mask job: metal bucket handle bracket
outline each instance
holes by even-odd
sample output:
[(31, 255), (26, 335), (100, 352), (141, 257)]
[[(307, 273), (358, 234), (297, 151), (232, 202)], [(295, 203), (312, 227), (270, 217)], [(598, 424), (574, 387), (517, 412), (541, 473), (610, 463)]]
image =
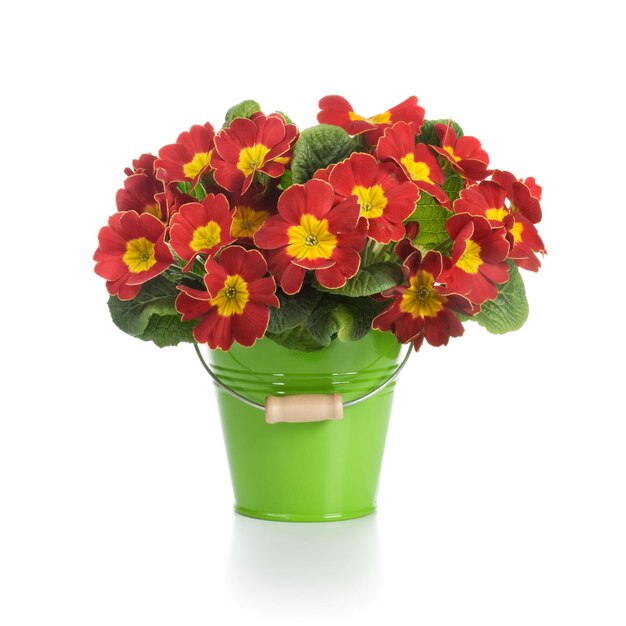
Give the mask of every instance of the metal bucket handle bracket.
[(410, 345), (404, 357), (392, 375), (371, 391), (355, 399), (343, 403), (341, 395), (337, 393), (327, 394), (311, 394), (280, 396), (268, 396), (264, 405), (247, 398), (231, 388), (218, 377), (204, 360), (198, 344), (194, 343), (194, 348), (203, 367), (218, 387), (242, 402), (250, 406), (265, 412), (266, 422), (270, 424), (281, 422), (297, 423), (342, 419), (344, 408), (356, 405), (370, 398), (395, 381), (408, 361), (412, 351)]

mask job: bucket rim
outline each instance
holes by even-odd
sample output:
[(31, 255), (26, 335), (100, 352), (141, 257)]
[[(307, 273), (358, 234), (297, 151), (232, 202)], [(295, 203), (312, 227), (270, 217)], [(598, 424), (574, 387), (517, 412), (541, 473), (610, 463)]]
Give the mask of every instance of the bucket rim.
[[(197, 342), (193, 346), (202, 366), (217, 386), (230, 395), (249, 406), (264, 411), (266, 410), (266, 405), (255, 401), (241, 394), (233, 389), (223, 381), (220, 378), (211, 368), (204, 358)], [(406, 353), (392, 374), (376, 387), (368, 392), (354, 399), (347, 401), (342, 401), (343, 408), (347, 408), (358, 404), (367, 400), (376, 395), (385, 388), (396, 380), (405, 366), (413, 352), (411, 344), (409, 344)]]

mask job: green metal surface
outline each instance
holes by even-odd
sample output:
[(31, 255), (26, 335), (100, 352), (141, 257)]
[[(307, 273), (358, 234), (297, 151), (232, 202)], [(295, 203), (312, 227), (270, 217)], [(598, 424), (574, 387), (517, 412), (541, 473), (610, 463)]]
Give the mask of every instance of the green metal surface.
[[(263, 412), (247, 405), (216, 386), (235, 499), (235, 509), (243, 515), (270, 520), (310, 522), (350, 519), (367, 515), (375, 510), (378, 484), (395, 382), (373, 397), (355, 406), (345, 408), (343, 420), (306, 423), (289, 423), (267, 424)], [(356, 398), (375, 388), (393, 374), (399, 361), (400, 345), (391, 334), (373, 331), (360, 341), (343, 343), (337, 340), (322, 351), (307, 353), (287, 349), (267, 339), (260, 340), (250, 349), (235, 344), (228, 352), (210, 351), (209, 359), (216, 374), (234, 390), (253, 400), (264, 402), (266, 396), (339, 392), (346, 401)]]

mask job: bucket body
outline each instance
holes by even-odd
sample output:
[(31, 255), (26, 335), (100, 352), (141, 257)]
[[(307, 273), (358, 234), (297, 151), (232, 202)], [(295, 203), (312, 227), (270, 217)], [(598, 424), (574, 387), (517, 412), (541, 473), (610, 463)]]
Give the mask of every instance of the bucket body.
[[(375, 510), (380, 471), (392, 403), (394, 382), (372, 397), (354, 406), (345, 408), (343, 420), (267, 424), (262, 410), (247, 405), (220, 388), (216, 387), (237, 512), (247, 516), (268, 520), (313, 522), (350, 519), (367, 515)], [(358, 398), (375, 389), (396, 371), (401, 347), (391, 334), (372, 331), (356, 343), (335, 341), (322, 350), (308, 353), (285, 348), (264, 337), (249, 349), (235, 344), (228, 352), (210, 351), (209, 358), (213, 371), (228, 386), (245, 397), (263, 404), (268, 396), (280, 395), (340, 393), (345, 401)]]

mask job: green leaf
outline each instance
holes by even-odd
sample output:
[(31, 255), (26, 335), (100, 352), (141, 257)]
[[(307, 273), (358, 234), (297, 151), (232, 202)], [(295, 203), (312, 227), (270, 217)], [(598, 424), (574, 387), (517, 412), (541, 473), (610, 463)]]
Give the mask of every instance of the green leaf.
[(366, 335), (371, 329), (371, 324), (373, 319), (385, 305), (366, 297), (360, 298), (332, 297), (324, 298), (305, 323), (305, 327), (314, 338), (322, 345), (328, 345), (335, 337), (342, 341), (356, 341)]
[(277, 334), (268, 332), (265, 336), (276, 343), (290, 349), (306, 352), (313, 352), (321, 349), (326, 346), (317, 341), (302, 324), (298, 326), (287, 330)]
[(293, 178), (291, 170), (286, 169), (280, 179), (279, 185), (282, 190), (285, 190), (290, 187), (293, 183)]
[[(291, 324), (301, 318), (306, 308), (306, 317), (296, 326), (275, 333), (270, 329), (266, 335), (270, 339), (287, 348), (307, 352), (315, 351), (327, 346), (336, 339), (343, 341), (354, 341), (360, 339), (370, 331), (373, 318), (385, 307), (387, 303), (380, 303), (368, 297), (354, 298), (326, 295), (317, 292), (318, 301), (312, 310), (308, 309), (308, 305), (289, 319)], [(285, 303), (286, 308), (290, 306), (289, 301), (294, 300), (292, 306), (296, 306), (297, 296), (287, 296), (283, 294), (281, 298), (281, 304)]]
[(353, 297), (370, 296), (395, 286), (401, 283), (403, 279), (403, 275), (401, 267), (394, 263), (378, 263), (366, 267), (362, 267), (354, 277), (348, 280), (344, 286), (337, 289), (329, 289), (315, 282), (314, 287), (318, 290), (344, 296)]
[[(447, 125), (451, 121), (447, 119), (440, 119), (436, 120), (426, 120), (423, 125), (419, 135), (417, 136), (416, 141), (418, 143), (427, 143), (425, 144), (440, 146), (440, 142), (437, 134), (435, 130), (435, 124), (440, 123)], [(461, 127), (456, 122), (452, 121), (451, 126), (455, 131), (458, 137), (462, 137), (464, 133)]]
[(373, 318), (381, 312), (386, 307), (388, 303), (384, 302), (378, 302), (368, 298), (360, 300), (358, 304), (353, 300), (342, 303), (335, 309), (334, 317), (339, 326), (337, 337), (341, 342), (356, 341), (362, 338), (371, 330)]
[(316, 171), (329, 165), (341, 161), (359, 149), (358, 143), (344, 130), (340, 127), (322, 124), (303, 130), (294, 148), (292, 164), (293, 183), (303, 183), (311, 179)]
[(519, 270), (513, 262), (507, 261), (509, 268), (509, 281), (499, 286), (499, 293), (496, 299), (482, 303), (480, 313), (466, 319), (475, 321), (493, 334), (502, 334), (520, 329), (528, 318), (529, 307), (525, 292), (524, 284)]
[(407, 219), (410, 221), (416, 221), (420, 224), (418, 234), (414, 242), (420, 249), (425, 250), (434, 249), (448, 241), (449, 237), (446, 231), (446, 221), (453, 214), (438, 203), (434, 197), (424, 191), (420, 191), (421, 196), (412, 215)]
[(271, 308), (268, 328), (268, 332), (275, 334), (284, 332), (286, 330), (294, 328), (302, 324), (309, 316), (322, 297), (322, 294), (306, 286), (297, 294), (289, 296), (278, 290), (276, 294), (280, 302), (280, 308)]
[(228, 110), (225, 117), (225, 121), (222, 128), (228, 127), (235, 118), (250, 118), (255, 113), (260, 111), (261, 109), (260, 105), (255, 100), (246, 100), (236, 105), (235, 105)]
[(116, 326), (131, 336), (147, 341), (152, 341), (159, 347), (176, 345), (181, 342), (193, 342), (193, 329), (196, 321), (182, 322), (178, 313), (175, 308), (175, 299), (179, 292), (174, 284), (159, 275), (143, 285), (138, 295), (133, 300), (125, 301), (119, 300), (115, 295), (109, 298), (108, 304), (112, 319)]
[(190, 196), (191, 195), (194, 197), (200, 202), (206, 198), (206, 192), (204, 188), (201, 184), (197, 184), (190, 192)]
[(145, 341), (151, 341), (160, 347), (174, 346), (181, 342), (192, 343), (196, 342), (193, 335), (194, 322), (181, 322), (181, 315), (177, 313), (170, 315), (152, 315), (146, 328), (139, 338)]
[(340, 303), (334, 298), (325, 298), (306, 320), (304, 325), (306, 329), (315, 340), (323, 346), (329, 345), (339, 330), (339, 322), (334, 318), (334, 313)]
[(464, 188), (465, 184), (463, 179), (459, 174), (452, 173), (445, 181), (442, 187), (444, 191), (448, 196), (452, 204), (459, 197), (460, 191)]

